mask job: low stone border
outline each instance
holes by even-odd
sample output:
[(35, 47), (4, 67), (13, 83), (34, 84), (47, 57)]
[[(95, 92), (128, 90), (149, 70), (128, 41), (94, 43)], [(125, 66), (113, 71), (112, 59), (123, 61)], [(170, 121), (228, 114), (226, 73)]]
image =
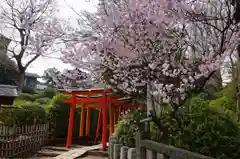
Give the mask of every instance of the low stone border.
[(108, 151), (109, 149), (108, 155), (109, 153), (109, 159), (137, 159), (136, 148), (130, 148), (126, 146), (124, 146), (118, 143), (117, 138), (115, 137), (110, 137), (109, 140), (109, 147)]
[(167, 145), (166, 145), (149, 140), (141, 140), (140, 146), (136, 146), (136, 148), (130, 148), (126, 146), (120, 145), (116, 137), (110, 137), (109, 140), (109, 159), (147, 159), (145, 158), (154, 159), (213, 159), (213, 158), (196, 153), (192, 152), (182, 149)]

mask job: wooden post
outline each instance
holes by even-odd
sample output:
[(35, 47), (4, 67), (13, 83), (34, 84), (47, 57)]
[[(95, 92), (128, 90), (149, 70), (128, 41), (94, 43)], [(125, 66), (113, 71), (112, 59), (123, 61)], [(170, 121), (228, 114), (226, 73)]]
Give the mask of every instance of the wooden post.
[(102, 123), (102, 146), (103, 150), (106, 150), (107, 146), (106, 144), (107, 142), (107, 110), (108, 106), (106, 92), (104, 92), (104, 96), (105, 100), (102, 110), (102, 120), (103, 118)]
[(96, 141), (99, 137), (99, 134), (101, 126), (101, 121), (102, 113), (102, 109), (99, 109), (98, 118), (97, 126), (96, 133)]
[(110, 127), (109, 132), (109, 136), (113, 136), (112, 135), (114, 131), (114, 123), (113, 119), (114, 121), (113, 116), (114, 113), (113, 108), (113, 104), (112, 106), (110, 101), (109, 105), (110, 104), (109, 118), (109, 123)]
[(102, 116), (103, 120), (101, 121), (103, 122), (102, 125), (103, 123), (102, 128), (102, 142), (103, 150), (107, 149), (106, 148), (107, 138), (107, 111), (106, 107), (104, 107), (102, 112)]
[(91, 114), (91, 108), (87, 108), (87, 113), (86, 126), (86, 136), (90, 136), (90, 124), (91, 118), (90, 120)]
[(72, 141), (72, 135), (73, 131), (74, 119), (75, 108), (76, 102), (76, 94), (72, 94), (72, 102), (70, 108), (70, 113), (68, 127), (68, 133), (66, 147), (69, 148), (70, 148)]
[(114, 128), (117, 123), (117, 119), (116, 115), (117, 115), (116, 109), (117, 108), (113, 107), (113, 120)]
[(119, 119), (123, 110), (121, 105), (118, 110), (117, 119), (118, 122), (119, 120)]
[(80, 125), (80, 130), (79, 134), (80, 132), (79, 136), (84, 136), (84, 132), (85, 122), (85, 115), (84, 108), (81, 108), (81, 112)]

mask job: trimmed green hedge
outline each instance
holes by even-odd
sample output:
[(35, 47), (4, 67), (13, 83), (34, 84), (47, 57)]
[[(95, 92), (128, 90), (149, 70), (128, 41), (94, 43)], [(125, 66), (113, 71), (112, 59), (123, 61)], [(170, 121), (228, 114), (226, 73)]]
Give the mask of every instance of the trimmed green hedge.
[(55, 89), (51, 88), (45, 88), (44, 90), (39, 93), (35, 96), (35, 99), (44, 98), (46, 97), (52, 99), (57, 93)]
[(49, 103), (50, 101), (51, 103), (51, 98), (45, 97), (37, 99), (36, 98), (35, 102), (41, 104), (41, 105), (45, 105)]
[(17, 100), (29, 101), (32, 102), (36, 100), (36, 99), (34, 95), (26, 93), (22, 93), (17, 97), (16, 101)]
[(22, 93), (35, 94), (36, 93), (34, 89), (30, 87), (26, 86), (24, 86), (22, 90)]
[(46, 123), (47, 115), (42, 107), (40, 107), (40, 105), (36, 103), (27, 103), (17, 106), (1, 106), (0, 109), (0, 119), (1, 123), (10, 126), (14, 126), (12, 125), (19, 126), (26, 125), (39, 124)]

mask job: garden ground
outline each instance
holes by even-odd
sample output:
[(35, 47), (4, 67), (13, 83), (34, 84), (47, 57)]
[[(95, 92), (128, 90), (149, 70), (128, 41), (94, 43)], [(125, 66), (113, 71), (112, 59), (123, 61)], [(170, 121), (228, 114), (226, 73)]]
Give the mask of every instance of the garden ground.
[[(79, 159), (107, 159), (107, 157), (91, 156), (87, 156), (83, 157), (79, 157)], [(28, 159), (52, 159), (55, 157), (31, 157)], [(66, 159), (67, 159), (67, 158), (66, 157)]]
[(31, 159), (38, 159), (36, 158), (45, 159), (54, 159), (52, 158), (59, 159), (70, 159), (79, 158), (88, 159), (86, 158), (93, 159), (103, 159), (107, 158), (107, 152), (104, 152), (98, 149), (102, 146), (100, 145), (88, 146), (84, 146), (74, 145), (72, 148), (68, 149), (64, 147), (60, 146), (47, 146), (42, 148), (37, 154), (32, 157), (28, 158)]

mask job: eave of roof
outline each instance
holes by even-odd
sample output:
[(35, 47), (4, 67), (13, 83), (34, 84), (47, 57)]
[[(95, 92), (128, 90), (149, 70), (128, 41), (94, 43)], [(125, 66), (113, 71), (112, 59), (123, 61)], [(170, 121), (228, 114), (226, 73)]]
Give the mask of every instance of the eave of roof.
[(25, 73), (25, 76), (30, 77), (39, 78), (41, 77), (37, 74), (33, 73)]
[(18, 96), (17, 87), (17, 86), (10, 85), (6, 85), (0, 84), (0, 96), (11, 97), (17, 97)]

